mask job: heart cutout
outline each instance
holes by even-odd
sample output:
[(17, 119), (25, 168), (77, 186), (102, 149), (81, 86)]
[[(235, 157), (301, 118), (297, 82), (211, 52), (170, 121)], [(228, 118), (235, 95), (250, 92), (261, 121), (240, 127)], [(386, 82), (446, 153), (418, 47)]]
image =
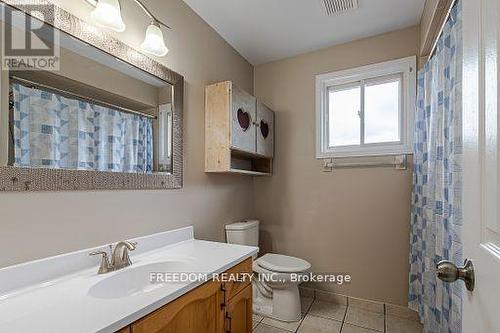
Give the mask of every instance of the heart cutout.
[(251, 122), (250, 115), (242, 109), (240, 107), (237, 112), (237, 116), (238, 122), (240, 126), (243, 130), (244, 131), (248, 130), (249, 127)]
[(268, 137), (269, 133), (269, 125), (265, 122), (262, 120), (261, 119), (260, 125), (260, 129), (262, 136), (266, 139)]

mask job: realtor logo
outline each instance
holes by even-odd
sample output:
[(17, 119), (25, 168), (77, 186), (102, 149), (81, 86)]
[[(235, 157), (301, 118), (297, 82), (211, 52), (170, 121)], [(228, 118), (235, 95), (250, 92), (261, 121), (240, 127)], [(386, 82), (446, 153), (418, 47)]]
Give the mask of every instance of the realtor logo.
[(59, 35), (59, 31), (45, 22), (53, 22), (53, 17), (47, 17), (44, 15), (53, 15), (56, 6), (49, 4), (36, 4), (28, 1), (18, 6), (21, 11), (15, 10), (2, 4), (2, 20), (5, 24), (2, 34), (2, 70), (46, 70), (55, 71), (59, 70), (60, 60)]

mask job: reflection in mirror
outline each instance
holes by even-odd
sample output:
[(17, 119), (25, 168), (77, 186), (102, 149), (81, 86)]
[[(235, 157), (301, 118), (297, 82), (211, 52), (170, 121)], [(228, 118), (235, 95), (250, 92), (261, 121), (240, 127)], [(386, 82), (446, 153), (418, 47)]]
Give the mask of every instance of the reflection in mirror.
[[(61, 32), (58, 44), (60, 48), (59, 70), (36, 70), (26, 67), (1, 71), (0, 83), (1, 111), (0, 118), (0, 164), (22, 167), (105, 171), (135, 173), (172, 172), (172, 86), (164, 81), (83, 42)], [(12, 30), (14, 41), (25, 37), (23, 14), (12, 20)]]

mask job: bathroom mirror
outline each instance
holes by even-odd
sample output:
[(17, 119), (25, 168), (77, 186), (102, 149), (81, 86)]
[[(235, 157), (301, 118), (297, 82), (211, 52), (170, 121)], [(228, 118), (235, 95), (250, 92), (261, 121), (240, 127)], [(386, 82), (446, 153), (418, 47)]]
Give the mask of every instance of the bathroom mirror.
[(0, 190), (88, 190), (111, 189), (153, 189), (178, 188), (182, 186), (182, 118), (183, 78), (178, 74), (67, 12), (45, 1), (25, 6), (21, 1), (1, 1), (2, 11), (0, 32), (3, 40), (1, 57), (2, 65), (0, 80)]

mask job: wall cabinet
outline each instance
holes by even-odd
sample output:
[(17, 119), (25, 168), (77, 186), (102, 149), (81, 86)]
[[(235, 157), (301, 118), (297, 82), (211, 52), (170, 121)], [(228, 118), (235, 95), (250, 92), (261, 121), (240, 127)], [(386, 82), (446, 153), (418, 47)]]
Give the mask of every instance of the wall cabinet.
[(274, 158), (274, 112), (269, 108), (265, 105), (259, 102), (257, 105), (257, 110), (256, 135), (257, 139), (256, 140), (257, 144), (256, 149), (257, 154), (270, 158)]
[(272, 171), (272, 160), (274, 156), (274, 112), (251, 95), (229, 81), (210, 85), (206, 87), (205, 106), (205, 138), (206, 172), (236, 173), (254, 175), (270, 175)]
[(256, 153), (256, 136), (255, 123), (257, 118), (256, 105), (256, 98), (241, 89), (237, 86), (228, 82), (223, 83), (224, 89), (224, 93), (229, 100), (231, 107), (231, 130), (230, 132), (231, 144), (230, 148), (243, 152)]
[(242, 280), (242, 276), (248, 276), (252, 271), (252, 259), (250, 258), (230, 269), (225, 273), (231, 273), (240, 280), (228, 282), (215, 280), (207, 282), (201, 286), (191, 291), (116, 333), (230, 333), (252, 333), (252, 286), (249, 278)]

